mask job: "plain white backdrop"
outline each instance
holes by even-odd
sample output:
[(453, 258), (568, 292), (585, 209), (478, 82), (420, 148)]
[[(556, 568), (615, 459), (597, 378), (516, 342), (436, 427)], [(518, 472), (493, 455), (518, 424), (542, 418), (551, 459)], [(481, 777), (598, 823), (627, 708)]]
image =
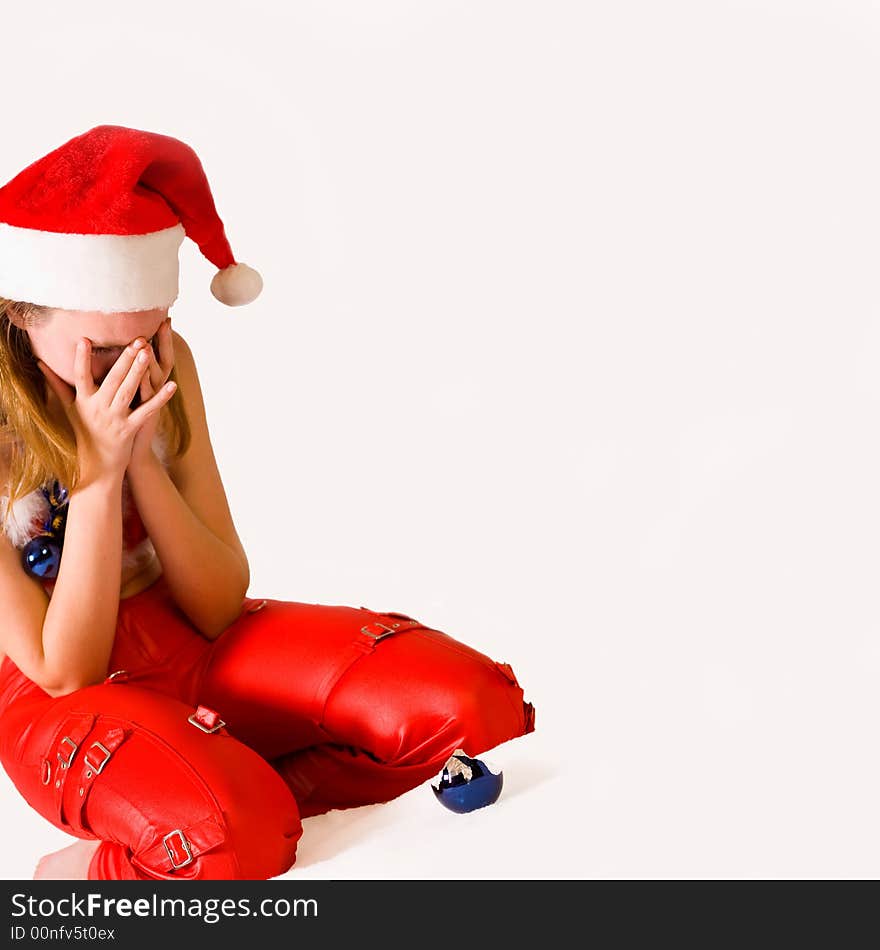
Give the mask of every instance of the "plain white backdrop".
[[(308, 818), (291, 878), (876, 877), (878, 869), (880, 569), (880, 315), (878, 311), (880, 10), (875, 2), (781, 0), (332, 2), (60, 4), (6, 8), (0, 181), (94, 124), (121, 124), (177, 136), (199, 153), (235, 255), (262, 272), (266, 288), (254, 305), (226, 309), (208, 291), (214, 269), (187, 239), (181, 249), (181, 292), (171, 317), (196, 354), (216, 457), (252, 571), (251, 595), (405, 611), (513, 666), (536, 711), (536, 731), (487, 754), (506, 774), (498, 804), (462, 817), (441, 809), (427, 784), (390, 803)], [(0, 877), (27, 880), (40, 855), (71, 842), (28, 807), (2, 773)]]

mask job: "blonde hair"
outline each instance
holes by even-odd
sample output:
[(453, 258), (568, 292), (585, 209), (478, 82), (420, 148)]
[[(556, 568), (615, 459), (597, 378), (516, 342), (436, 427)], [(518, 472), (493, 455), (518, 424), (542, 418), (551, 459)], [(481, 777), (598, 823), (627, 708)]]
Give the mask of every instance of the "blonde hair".
[[(76, 438), (70, 427), (61, 425), (50, 415), (48, 408), (48, 383), (37, 365), (26, 330), (44, 321), (50, 308), (0, 297), (0, 438), (12, 445), (7, 486), (0, 485), (0, 493), (7, 492), (9, 496), (3, 525), (17, 499), (57, 479), (72, 492), (79, 480)], [(160, 412), (160, 427), (169, 433), (169, 454), (179, 458), (187, 449), (191, 440), (191, 432), (174, 366), (169, 378), (178, 384), (176, 391)]]

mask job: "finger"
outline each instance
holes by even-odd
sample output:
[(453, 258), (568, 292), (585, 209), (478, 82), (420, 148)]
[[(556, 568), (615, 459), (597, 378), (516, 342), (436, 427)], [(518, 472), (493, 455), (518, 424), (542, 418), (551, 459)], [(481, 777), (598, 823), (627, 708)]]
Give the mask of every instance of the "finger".
[(87, 396), (93, 395), (97, 390), (91, 371), (91, 341), (87, 338), (81, 338), (77, 344), (74, 363), (75, 393)]
[(138, 387), (133, 397), (128, 406), (129, 410), (136, 410), (152, 393), (152, 389), (149, 384), (148, 373), (144, 373), (140, 380)]
[(145, 403), (132, 412), (129, 418), (131, 423), (138, 428), (145, 422), (147, 418), (160, 410), (172, 397), (176, 389), (176, 383), (170, 382), (166, 384)]
[[(131, 343), (120, 353), (101, 384), (101, 396), (109, 407), (117, 401), (116, 397), (122, 385), (134, 365), (139, 369), (143, 368), (143, 364), (136, 364), (135, 359), (140, 351)], [(137, 385), (128, 398), (129, 403), (134, 395)], [(137, 381), (140, 382), (140, 374)]]
[[(124, 408), (128, 408), (140, 386), (143, 375), (148, 372), (150, 355), (147, 348), (143, 348), (131, 355), (126, 373), (109, 403), (109, 409), (119, 411)], [(102, 386), (110, 379), (109, 373)], [(122, 355), (117, 361), (117, 365), (122, 359)], [(116, 363), (113, 368), (115, 371)]]
[(149, 362), (149, 381), (151, 389), (150, 396), (162, 386), (167, 378), (154, 353)]
[(62, 379), (46, 364), (37, 359), (37, 365), (50, 387), (58, 397), (65, 408), (72, 404), (75, 399), (76, 395), (75, 389)]
[(145, 375), (141, 381), (140, 390), (141, 403), (146, 402), (154, 394), (156, 387), (151, 378), (152, 368), (154, 361), (150, 362), (151, 372)]

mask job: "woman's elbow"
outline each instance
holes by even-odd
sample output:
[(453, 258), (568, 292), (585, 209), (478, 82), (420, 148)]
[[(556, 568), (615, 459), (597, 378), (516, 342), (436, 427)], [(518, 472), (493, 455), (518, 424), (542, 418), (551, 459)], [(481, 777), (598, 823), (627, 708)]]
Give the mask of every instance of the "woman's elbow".
[(204, 619), (197, 627), (202, 636), (210, 641), (217, 640), (241, 615), (246, 595), (246, 587), (240, 590), (236, 590), (235, 594), (227, 603), (223, 611), (215, 611), (210, 618)]
[(52, 698), (57, 698), (68, 694), (71, 690), (60, 689), (41, 684), (38, 684), (45, 693)]
[(224, 618), (217, 622), (212, 624), (203, 624), (198, 627), (199, 633), (206, 639), (210, 641), (214, 641), (220, 637), (224, 632), (237, 618), (238, 614), (228, 619)]
[(50, 697), (55, 698), (65, 696), (90, 686), (104, 684), (107, 674), (107, 669), (97, 669), (90, 673), (86, 672), (74, 677), (44, 677), (42, 682), (38, 684)]
[(90, 684), (84, 683), (75, 683), (69, 682), (62, 685), (51, 685), (41, 684), (41, 688), (52, 698), (56, 698), (68, 695), (79, 690)]
[(243, 571), (242, 582), (242, 596), (245, 595), (250, 586), (250, 570), (249, 563), (245, 554), (241, 553), (239, 558), (242, 564)]

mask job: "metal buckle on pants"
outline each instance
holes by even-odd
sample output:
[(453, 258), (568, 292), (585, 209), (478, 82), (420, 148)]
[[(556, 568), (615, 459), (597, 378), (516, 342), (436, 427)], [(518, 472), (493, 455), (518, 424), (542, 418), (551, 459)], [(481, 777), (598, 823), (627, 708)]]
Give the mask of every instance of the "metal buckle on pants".
[[(170, 861), (173, 869), (175, 869), (186, 866), (194, 860), (190, 844), (184, 835), (181, 829), (176, 829), (163, 837), (162, 841)], [(186, 860), (179, 863), (176, 862), (174, 853), (169, 843), (169, 839), (173, 838), (176, 834), (179, 836), (181, 846), (186, 853)]]
[(57, 754), (60, 764), (60, 768), (64, 769), (68, 768), (78, 748), (77, 744), (70, 736), (65, 736), (58, 745), (68, 743), (73, 747), (66, 759), (64, 758), (60, 749)]
[[(100, 773), (113, 753), (100, 742), (96, 740), (85, 754), (84, 759), (85, 764), (97, 774), (101, 774)], [(89, 759), (89, 755), (96, 747), (102, 751), (104, 755), (103, 760), (97, 765), (93, 764)]]
[(396, 623), (390, 626), (379, 621), (373, 621), (361, 627), (361, 632), (374, 638), (374, 640), (379, 640), (395, 632), (400, 625)]
[[(226, 724), (219, 715), (212, 710), (199, 706), (195, 712), (189, 716), (187, 721), (196, 726), (204, 732), (211, 734), (216, 732)], [(216, 716), (216, 721), (212, 726), (210, 723)]]

